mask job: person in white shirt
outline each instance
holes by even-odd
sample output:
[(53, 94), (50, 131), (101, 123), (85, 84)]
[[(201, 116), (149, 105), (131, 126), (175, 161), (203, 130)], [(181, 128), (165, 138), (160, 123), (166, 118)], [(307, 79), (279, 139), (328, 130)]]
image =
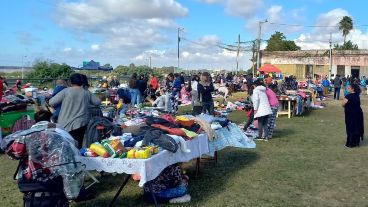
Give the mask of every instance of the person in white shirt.
[(263, 82), (259, 79), (257, 79), (254, 83), (255, 89), (254, 87), (252, 98), (253, 105), (254, 111), (254, 118), (258, 120), (259, 137), (264, 140), (268, 142), (268, 132), (267, 127), (269, 115), (271, 115), (272, 111), (270, 105), (266, 92), (266, 87), (265, 87)]

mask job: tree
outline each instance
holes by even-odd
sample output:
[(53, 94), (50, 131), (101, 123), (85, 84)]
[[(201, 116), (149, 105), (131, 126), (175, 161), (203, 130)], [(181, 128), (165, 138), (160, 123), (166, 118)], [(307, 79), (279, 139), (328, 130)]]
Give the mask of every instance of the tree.
[(28, 78), (39, 79), (52, 79), (65, 78), (69, 78), (72, 73), (74, 72), (70, 66), (65, 64), (61, 64), (55, 63), (48, 61), (38, 60), (33, 66), (34, 71), (28, 74)]
[(286, 38), (283, 33), (279, 32), (274, 33), (276, 34), (271, 35), (270, 39), (268, 40), (268, 44), (265, 50), (268, 51), (296, 51), (301, 49), (300, 47), (296, 45), (294, 41), (288, 40), (286, 40)]
[(353, 42), (349, 40), (349, 41), (346, 42), (342, 45), (336, 44), (334, 45), (334, 49), (339, 50), (359, 50), (358, 45), (353, 43)]
[(344, 45), (346, 42), (346, 38), (347, 36), (353, 28), (353, 22), (352, 18), (348, 16), (344, 16), (339, 23), (339, 30), (342, 31), (342, 34), (344, 38)]

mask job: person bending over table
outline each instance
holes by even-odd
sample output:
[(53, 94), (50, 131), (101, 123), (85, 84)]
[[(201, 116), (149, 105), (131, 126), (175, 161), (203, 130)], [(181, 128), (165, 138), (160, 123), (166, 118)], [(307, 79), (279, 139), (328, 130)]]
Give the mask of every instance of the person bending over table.
[(61, 108), (58, 119), (58, 123), (62, 125), (78, 143), (78, 148), (82, 148), (84, 134), (89, 121), (89, 116), (88, 109), (90, 105), (97, 106), (101, 104), (101, 101), (89, 91), (84, 89), (83, 86), (84, 84), (83, 75), (76, 73), (70, 77), (71, 87), (65, 89), (60, 92), (55, 96), (51, 98), (49, 102), (52, 107), (61, 103)]

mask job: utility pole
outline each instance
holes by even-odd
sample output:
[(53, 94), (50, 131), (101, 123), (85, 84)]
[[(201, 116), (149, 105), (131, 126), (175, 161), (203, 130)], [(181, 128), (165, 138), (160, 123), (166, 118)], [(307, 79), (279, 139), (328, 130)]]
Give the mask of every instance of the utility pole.
[(24, 78), (24, 58), (28, 57), (26, 56), (22, 56), (22, 68), (21, 73), (22, 71), (21, 75), (22, 81)]
[(150, 54), (149, 61), (149, 65), (150, 69), (152, 69), (151, 60), (151, 56)]
[(252, 67), (253, 79), (255, 76), (255, 72), (256, 74), (255, 70), (255, 66), (256, 50), (257, 49), (256, 46), (257, 45), (256, 41), (253, 41), (252, 44), (252, 60), (251, 58), (252, 63)]
[(236, 74), (238, 74), (239, 66), (239, 62), (240, 48), (240, 34), (238, 34), (237, 50), (237, 55), (236, 60), (237, 64), (236, 62)]
[(262, 24), (266, 23), (268, 22), (267, 18), (265, 21), (259, 21), (259, 27), (257, 41), (257, 69), (256, 67), (257, 71), (260, 66), (260, 50), (261, 38), (261, 34)]
[(329, 80), (331, 80), (332, 64), (332, 33), (330, 33), (330, 38), (329, 43), (330, 43), (329, 58), (329, 71), (328, 76)]
[[(183, 28), (178, 27), (177, 34), (177, 59), (178, 57), (177, 62), (177, 70), (179, 70), (180, 62), (180, 40), (181, 42), (180, 35), (180, 31), (183, 31)], [(176, 72), (174, 67), (174, 73)]]

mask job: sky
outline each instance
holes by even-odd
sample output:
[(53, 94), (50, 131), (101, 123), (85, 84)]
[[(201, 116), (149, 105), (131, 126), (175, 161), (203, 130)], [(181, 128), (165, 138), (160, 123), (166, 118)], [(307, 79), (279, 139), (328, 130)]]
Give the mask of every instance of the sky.
[[(180, 67), (186, 69), (226, 69), (231, 70), (236, 67), (236, 52), (226, 50), (227, 45), (235, 45), (239, 34), (243, 48), (249, 48), (252, 40), (257, 38), (259, 22), (267, 19), (267, 23), (262, 24), (261, 40), (267, 40), (275, 31), (283, 32), (288, 39), (293, 40), (303, 49), (329, 49), (330, 34), (332, 34), (332, 43), (343, 43), (343, 37), (337, 26), (342, 16), (351, 16), (354, 22), (354, 30), (349, 34), (347, 39), (357, 43), (360, 49), (368, 49), (368, 20), (365, 13), (368, 6), (367, 0), (249, 0), (64, 0), (2, 0), (0, 8), (0, 37), (1, 41), (0, 60), (0, 66), (29, 66), (39, 59), (68, 64), (75, 67), (81, 66), (83, 61), (94, 60), (104, 64), (108, 63), (113, 66), (134, 64), (139, 65), (148, 65), (150, 56), (153, 67), (170, 66), (177, 66), (177, 42), (178, 28), (180, 28)], [(242, 51), (239, 58), (240, 68), (247, 69), (251, 66), (250, 58), (252, 54), (248, 51)], [(266, 42), (262, 41), (262, 48), (266, 47)]]

